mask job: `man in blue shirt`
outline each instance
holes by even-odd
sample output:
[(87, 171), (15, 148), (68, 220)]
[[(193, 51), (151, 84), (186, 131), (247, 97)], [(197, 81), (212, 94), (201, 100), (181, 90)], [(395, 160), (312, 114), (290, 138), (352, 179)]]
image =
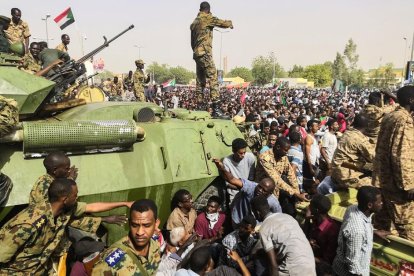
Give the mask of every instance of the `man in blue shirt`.
[(231, 209), (231, 215), (233, 224), (233, 228), (236, 229), (238, 225), (245, 216), (249, 214), (253, 214), (251, 209), (250, 202), (253, 198), (257, 196), (262, 195), (266, 196), (268, 202), (272, 213), (281, 213), (282, 211), (281, 207), (278, 200), (274, 195), (273, 192), (275, 188), (275, 182), (270, 178), (264, 178), (258, 183), (244, 179), (240, 179), (236, 178), (229, 172), (225, 168), (222, 162), (217, 159), (213, 159), (213, 161), (223, 176), (226, 181), (241, 190), (236, 196), (233, 202), (230, 207)]

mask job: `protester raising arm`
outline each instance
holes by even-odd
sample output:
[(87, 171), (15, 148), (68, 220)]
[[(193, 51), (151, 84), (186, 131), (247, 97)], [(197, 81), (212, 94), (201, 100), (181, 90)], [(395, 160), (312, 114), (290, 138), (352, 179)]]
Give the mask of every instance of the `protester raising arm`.
[(243, 183), (242, 180), (237, 178), (232, 175), (232, 173), (226, 170), (222, 162), (218, 159), (214, 158), (213, 161), (217, 167), (220, 173), (221, 172), (223, 176), (223, 177), (225, 180), (226, 181), (232, 185), (237, 189), (241, 189), (243, 187)]
[(130, 208), (133, 203), (134, 202), (98, 202), (94, 203), (91, 203), (86, 205), (86, 213), (92, 213), (103, 212), (107, 211), (120, 207), (126, 207)]

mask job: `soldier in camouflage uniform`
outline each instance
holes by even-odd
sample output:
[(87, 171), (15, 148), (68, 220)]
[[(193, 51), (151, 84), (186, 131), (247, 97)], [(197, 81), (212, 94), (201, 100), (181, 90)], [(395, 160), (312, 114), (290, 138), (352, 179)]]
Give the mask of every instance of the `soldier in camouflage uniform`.
[(28, 24), (25, 22), (21, 20), (21, 11), (17, 8), (12, 8), (11, 11), (11, 16), (12, 16), (10, 24), (7, 30), (5, 30), (6, 35), (10, 44), (13, 44), (17, 42), (23, 42), (25, 46), (25, 50), (26, 54), (28, 52), (29, 42), (29, 38), (31, 35)]
[(22, 70), (31, 74), (35, 74), (41, 70), (42, 66), (41, 62), (39, 58), (40, 48), (37, 42), (32, 42), (30, 45), (29, 53), (28, 53), (22, 58), (21, 65), (17, 67)]
[(383, 118), (380, 129), (374, 162), (373, 179), (373, 185), (381, 188), (384, 200), (384, 206), (392, 223), (392, 232), (399, 235), (404, 238), (414, 241), (414, 155), (413, 151), (414, 147), (414, 123), (412, 113), (414, 110), (414, 86), (407, 86), (400, 89), (397, 93), (398, 101), (400, 105), (397, 109)]
[[(379, 92), (372, 92), (369, 96), (369, 102), (365, 107), (363, 113), (368, 119), (368, 126), (365, 133), (374, 143), (376, 143), (378, 136), (379, 131), (382, 118), (387, 114), (391, 112), (396, 109), (397, 104), (392, 104), (394, 105), (384, 103), (384, 95)], [(392, 94), (387, 93), (387, 95), (394, 97)]]
[[(77, 203), (77, 187), (75, 182), (69, 179), (59, 178), (54, 181), (50, 186), (49, 193), (50, 202), (42, 204), (30, 205), (11, 220), (4, 225), (0, 230), (0, 275), (14, 275), (18, 274), (27, 275), (52, 275), (52, 256), (59, 245), (61, 240), (65, 235), (66, 227), (71, 225), (75, 221), (74, 217), (83, 215), (86, 210), (86, 204), (82, 203)], [(90, 230), (96, 231), (96, 228)]]
[(281, 137), (277, 139), (275, 146), (270, 150), (266, 151), (258, 156), (258, 160), (256, 170), (256, 182), (260, 182), (264, 178), (268, 177), (272, 178), (275, 182), (276, 186), (274, 193), (276, 197), (279, 197), (280, 189), (292, 196), (295, 196), (301, 200), (305, 200), (305, 195), (300, 193), (298, 183), (295, 172), (293, 168), (290, 164), (288, 159), (286, 155), (290, 147), (289, 141), (285, 137)]
[(119, 81), (118, 77), (115, 76), (112, 83), (111, 90), (111, 94), (113, 97), (117, 97), (121, 98), (123, 94), (123, 85), (121, 81)]
[(136, 66), (137, 68), (133, 76), (134, 90), (137, 101), (144, 102), (145, 100), (144, 88), (144, 84), (148, 83), (150, 81), (150, 77), (149, 74), (146, 78), (144, 71), (143, 71), (145, 62), (144, 64), (143, 60), (140, 59), (135, 61)]
[(200, 11), (190, 27), (191, 31), (191, 46), (193, 50), (193, 58), (196, 63), (196, 93), (198, 93), (198, 99), (199, 103), (203, 103), (203, 92), (206, 85), (206, 79), (209, 78), (210, 90), (210, 95), (213, 102), (218, 100), (219, 96), (218, 89), (217, 73), (212, 56), (213, 27), (228, 28), (234, 28), (231, 20), (222, 20), (215, 17), (210, 13), (210, 6), (208, 2), (202, 2), (200, 5)]
[(157, 207), (153, 201), (148, 199), (142, 199), (137, 201), (131, 206), (129, 223), (130, 227), (129, 235), (115, 243), (101, 255), (101, 259), (95, 265), (91, 274), (96, 276), (107, 275), (124, 275), (147, 276), (155, 275), (160, 262), (160, 250), (158, 242), (152, 239), (155, 231), (158, 227), (160, 222), (157, 218)]
[(63, 52), (68, 52), (68, 48), (67, 46), (70, 42), (70, 38), (67, 34), (63, 34), (61, 37), (61, 41), (62, 41), (55, 49), (59, 50)]
[(372, 164), (375, 153), (375, 147), (364, 133), (368, 124), (368, 120), (363, 114), (358, 114), (355, 118), (352, 127), (348, 128), (341, 139), (340, 139), (332, 161), (332, 171), (331, 178), (337, 188), (347, 188), (349, 187), (358, 188), (362, 186), (371, 185), (372, 179), (370, 173), (372, 170)]
[(9, 99), (2, 96), (0, 96), (0, 137), (4, 136), (10, 133), (18, 123), (19, 119), (17, 103), (14, 99)]

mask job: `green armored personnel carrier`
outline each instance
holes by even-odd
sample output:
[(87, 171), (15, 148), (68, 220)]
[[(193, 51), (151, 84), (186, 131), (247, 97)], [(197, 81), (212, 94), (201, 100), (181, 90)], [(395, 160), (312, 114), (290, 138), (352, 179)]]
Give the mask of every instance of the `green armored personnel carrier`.
[[(218, 174), (215, 166), (211, 161), (213, 157), (222, 157), (230, 154), (232, 140), (242, 136), (231, 120), (212, 119), (208, 112), (179, 109), (169, 111), (151, 103), (127, 102), (106, 102), (87, 104), (79, 99), (62, 101), (61, 96), (66, 88), (84, 73), (82, 62), (117, 38), (121, 33), (101, 46), (80, 60), (66, 64), (57, 70), (58, 74), (47, 79), (29, 74), (20, 70), (10, 62), (5, 62), (11, 57), (0, 53), (0, 59), (4, 61), (0, 67), (0, 95), (17, 101), (20, 119), (19, 125), (10, 133), (0, 138), (0, 170), (14, 182), (9, 197), (0, 210), (0, 221), (1, 225), (25, 206), (28, 202), (30, 191), (38, 177), (45, 174), (43, 159), (50, 151), (65, 151), (70, 157), (72, 164), (79, 168), (79, 174), (77, 180), (80, 200), (88, 202), (107, 201), (132, 201), (142, 198), (152, 198), (158, 206), (162, 223), (167, 220), (172, 196), (178, 189), (186, 188), (197, 198), (210, 184), (214, 185)], [(124, 235), (127, 229), (119, 226), (109, 226), (110, 242)], [(126, 208), (121, 208), (109, 214), (127, 214)]]

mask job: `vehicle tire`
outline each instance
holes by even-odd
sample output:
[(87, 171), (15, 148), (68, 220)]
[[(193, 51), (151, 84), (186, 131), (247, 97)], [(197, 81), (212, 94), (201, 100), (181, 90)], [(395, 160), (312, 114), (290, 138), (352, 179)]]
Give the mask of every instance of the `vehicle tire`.
[(221, 199), (222, 203), (222, 210), (225, 210), (226, 203), (225, 190), (225, 184), (223, 180), (219, 177), (217, 177), (197, 198), (194, 203), (194, 208), (198, 211), (202, 211), (205, 206), (207, 205), (208, 199), (212, 196), (217, 196)]

